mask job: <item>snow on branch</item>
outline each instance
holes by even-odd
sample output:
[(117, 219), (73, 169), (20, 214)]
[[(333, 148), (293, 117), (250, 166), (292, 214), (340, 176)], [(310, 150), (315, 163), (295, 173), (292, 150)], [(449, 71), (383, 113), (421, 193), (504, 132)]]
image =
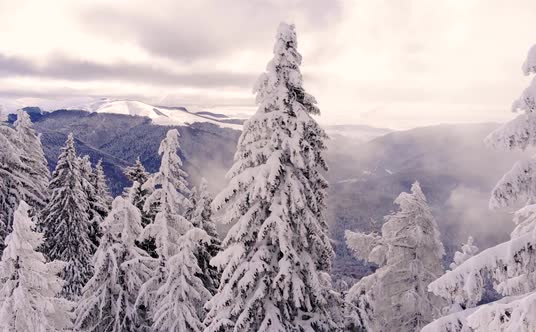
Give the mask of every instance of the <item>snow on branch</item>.
[(428, 289), (435, 294), (442, 297), (451, 299), (469, 306), (473, 306), (480, 301), (484, 290), (484, 279), (489, 276), (494, 282), (494, 288), (503, 295), (513, 295), (520, 294), (530, 289), (534, 289), (534, 282), (525, 276), (535, 273), (536, 265), (533, 258), (536, 239), (530, 233), (488, 249), (469, 259), (455, 269), (447, 272), (429, 285)]
[(356, 257), (381, 265), (385, 262), (385, 256), (387, 248), (383, 243), (382, 238), (380, 235), (374, 233), (370, 234), (358, 233), (346, 230), (345, 237), (347, 245), (352, 251)]
[(526, 201), (532, 197), (534, 197), (535, 191), (535, 180), (534, 176), (536, 171), (536, 158), (531, 158), (533, 159), (518, 162), (501, 178), (492, 191), (489, 205), (491, 209), (497, 209), (509, 207), (519, 202)]

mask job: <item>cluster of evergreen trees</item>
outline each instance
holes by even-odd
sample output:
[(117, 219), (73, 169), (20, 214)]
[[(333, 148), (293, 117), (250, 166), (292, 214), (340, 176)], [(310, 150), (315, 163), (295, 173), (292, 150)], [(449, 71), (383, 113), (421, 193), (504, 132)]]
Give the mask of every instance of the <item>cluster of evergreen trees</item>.
[[(169, 130), (159, 149), (161, 163), (158, 172), (149, 175), (139, 160), (124, 172), (133, 184), (114, 200), (109, 194), (101, 161), (93, 167), (88, 156), (77, 156), (73, 134), (68, 136), (52, 176), (48, 171), (41, 144), (26, 113), (20, 111), (14, 127), (0, 126), (0, 229), (2, 258), (0, 262), (0, 331), (194, 331), (198, 332), (257, 331), (277, 332), (334, 331), (446, 331), (535, 330), (534, 307), (534, 205), (529, 205), (516, 215), (518, 225), (510, 243), (478, 253), (470, 237), (445, 275), (442, 264), (444, 250), (435, 221), (419, 183), (414, 183), (410, 193), (402, 193), (394, 202), (400, 210), (387, 217), (380, 234), (346, 233), (347, 244), (358, 257), (379, 265), (375, 273), (360, 280), (343, 294), (332, 289), (330, 271), (333, 254), (325, 214), (328, 183), (321, 174), (328, 170), (323, 155), (327, 136), (311, 116), (319, 114), (315, 99), (303, 89), (295, 26), (281, 23), (277, 33), (273, 58), (255, 86), (258, 110), (244, 125), (227, 186), (213, 199), (204, 180), (196, 188), (190, 184), (179, 154), (181, 137), (176, 129)], [(508, 206), (521, 198), (533, 200), (533, 160), (519, 164), (500, 181), (492, 196), (492, 206)], [(533, 89), (528, 89), (515, 107), (527, 110), (523, 118), (491, 135), (491, 141), (524, 147), (534, 143), (534, 113), (525, 107), (534, 107)], [(476, 308), (485, 288), (484, 278), (491, 275), (499, 292), (508, 296), (493, 306)], [(231, 226), (224, 239), (220, 241), (214, 222), (214, 214)], [(526, 73), (536, 72), (536, 50), (529, 56)]]
[[(301, 62), (294, 26), (282, 24), (278, 30), (273, 59), (257, 84), (258, 113), (246, 123), (229, 177), (230, 183), (213, 202), (206, 181), (192, 189), (178, 153), (180, 136), (177, 130), (170, 130), (160, 145), (161, 166), (158, 172), (149, 175), (139, 161), (124, 172), (134, 183), (112, 202), (107, 189), (101, 162), (92, 167), (89, 158), (77, 156), (74, 136), (69, 134), (52, 175), (48, 173), (39, 138), (33, 130), (27, 115), (21, 111), (14, 129), (3, 125), (1, 138), (9, 143), (2, 152), (2, 191), (3, 236), (7, 235), (0, 273), (0, 324), (2, 330), (35, 331), (328, 331), (340, 329), (342, 298), (332, 290), (329, 274), (333, 253), (324, 214), (327, 184), (320, 172), (327, 170), (322, 154), (326, 135), (311, 116), (319, 113), (314, 98), (304, 91), (299, 66)], [(221, 219), (233, 225), (223, 242), (219, 239), (213, 219), (213, 208), (222, 214)]]

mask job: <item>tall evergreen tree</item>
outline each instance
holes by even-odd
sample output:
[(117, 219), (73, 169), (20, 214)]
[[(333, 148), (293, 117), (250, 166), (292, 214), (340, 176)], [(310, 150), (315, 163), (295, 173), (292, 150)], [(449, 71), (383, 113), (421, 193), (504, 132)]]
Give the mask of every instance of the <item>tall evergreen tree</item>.
[(154, 238), (156, 243), (156, 249), (159, 259), (164, 260), (172, 256), (177, 252), (178, 238), (185, 233), (189, 228), (190, 222), (184, 217), (186, 213), (192, 206), (190, 199), (191, 193), (188, 187), (188, 183), (186, 179), (188, 175), (182, 168), (182, 161), (177, 152), (180, 148), (179, 139), (180, 135), (176, 128), (168, 131), (166, 136), (162, 141), (159, 148), (159, 153), (161, 157), (161, 163), (159, 171), (151, 176), (148, 181), (144, 184), (144, 188), (150, 189), (152, 193), (147, 199), (144, 206), (144, 210), (149, 210), (157, 201), (158, 207), (158, 213), (156, 214), (155, 221), (145, 227), (143, 236)]
[(96, 204), (95, 209), (101, 216), (104, 219), (107, 215), (111, 207), (113, 199), (110, 193), (107, 183), (102, 164), (102, 159), (100, 159), (95, 166), (92, 176), (92, 182), (96, 192), (96, 196), (98, 200), (98, 204)]
[(31, 185), (25, 188), (26, 192), (25, 201), (38, 211), (46, 205), (48, 194), (48, 183), (50, 178), (50, 174), (40, 138), (35, 132), (30, 117), (27, 112), (18, 109), (17, 114), (17, 119), (14, 124), (17, 135), (18, 142), (22, 148), (22, 152), (20, 157), (22, 162), (27, 166), (28, 176), (31, 180)]
[(43, 211), (39, 226), (44, 233), (46, 239), (42, 250), (50, 260), (60, 260), (66, 262), (66, 266), (63, 272), (63, 277), (66, 282), (62, 294), (70, 299), (74, 299), (80, 295), (82, 289), (93, 273), (91, 258), (95, 248), (90, 238), (91, 226), (87, 213), (89, 207), (86, 194), (83, 188), (79, 162), (76, 153), (73, 135), (70, 133), (58, 159), (57, 165), (49, 185), (51, 197), (49, 202)]
[(25, 112), (19, 111), (14, 130), (0, 122), (0, 254), (3, 249), (5, 236), (11, 231), (14, 213), (20, 200), (24, 200), (32, 204), (32, 215), (44, 206), (47, 196), (47, 184), (49, 175), (40, 140), (33, 129), (30, 119)]
[[(146, 171), (138, 156), (134, 165), (129, 167), (125, 168), (124, 173), (127, 178), (133, 183), (139, 183), (139, 185), (135, 187), (135, 191), (131, 192), (134, 187), (125, 188), (123, 195), (128, 195), (132, 197), (132, 202), (141, 212), (142, 226), (145, 227), (154, 221), (158, 208), (159, 201), (155, 201), (146, 209), (144, 208), (146, 200), (152, 194), (152, 189), (150, 186), (142, 186), (150, 179), (150, 174)], [(137, 242), (138, 246), (145, 251), (153, 258), (159, 257), (157, 256), (154, 238), (149, 237)]]
[(134, 244), (142, 231), (140, 211), (126, 198), (118, 197), (114, 201), (111, 211), (102, 224), (103, 234), (99, 247), (94, 257), (95, 273), (85, 287), (75, 312), (77, 317), (75, 326), (78, 331), (120, 332), (125, 331), (146, 331), (148, 327), (135, 304), (137, 295), (144, 281), (148, 279), (152, 271), (148, 256)]
[(29, 216), (30, 207), (22, 200), (15, 211), (13, 230), (6, 240), (6, 248), (3, 253), (0, 265), (0, 331), (10, 332), (15, 331), (50, 332), (67, 331), (71, 328), (70, 311), (73, 305), (68, 301), (57, 296), (62, 290), (63, 281), (58, 276), (63, 268), (63, 262), (55, 261), (46, 264), (44, 256), (35, 250), (42, 244), (42, 235), (34, 231), (34, 225)]
[(187, 215), (187, 219), (191, 222), (193, 226), (205, 231), (209, 237), (208, 241), (205, 241), (199, 245), (195, 254), (201, 272), (197, 276), (202, 280), (205, 287), (214, 295), (218, 288), (221, 275), (216, 268), (210, 264), (210, 260), (216, 256), (221, 249), (221, 241), (219, 240), (212, 214), (213, 214), (211, 206), (213, 199), (208, 191), (208, 185), (206, 180), (202, 179), (199, 189), (194, 188), (191, 195), (192, 207)]
[(101, 159), (96, 165), (95, 168), (92, 168), (90, 158), (87, 154), (84, 157), (78, 158), (80, 166), (80, 170), (82, 185), (87, 197), (88, 205), (88, 209), (87, 214), (91, 224), (90, 238), (96, 249), (99, 245), (100, 237), (102, 236), (101, 225), (108, 213), (111, 206), (111, 197), (106, 183), (106, 179), (103, 171)]
[(210, 239), (206, 232), (196, 227), (192, 227), (186, 233), (180, 237), (177, 249), (177, 253), (170, 258), (167, 262), (166, 269), (166, 281), (161, 285), (156, 293), (156, 298), (155, 303), (157, 303), (153, 316), (154, 323), (152, 327), (153, 331), (202, 332), (205, 327), (203, 320), (205, 316), (204, 305), (211, 296), (210, 292), (206, 289), (202, 281), (198, 276), (203, 273), (198, 264), (198, 260), (194, 254), (198, 249), (201, 243), (207, 243)]
[(3, 251), (5, 238), (10, 231), (12, 227), (13, 216), (18, 204), (24, 197), (21, 183), (25, 181), (30, 181), (24, 175), (26, 167), (22, 162), (20, 156), (21, 153), (14, 140), (15, 132), (10, 128), (0, 124), (0, 252)]
[(443, 274), (442, 261), (444, 249), (439, 237), (437, 226), (418, 182), (412, 184), (411, 193), (401, 193), (394, 202), (401, 208), (397, 213), (386, 217), (386, 222), (382, 227), (382, 236), (357, 233), (347, 231), (346, 236), (348, 245), (359, 258), (378, 264), (380, 268), (375, 273), (360, 280), (348, 291), (348, 301), (356, 305), (367, 329), (379, 332), (399, 331), (404, 332), (418, 331), (439, 315), (445, 303), (439, 297), (427, 292), (428, 284)]
[(101, 226), (103, 219), (102, 215), (98, 213), (99, 207), (99, 198), (98, 200), (96, 189), (93, 182), (93, 170), (89, 155), (86, 155), (77, 159), (80, 167), (80, 178), (83, 191), (84, 190), (88, 204), (87, 216), (90, 223), (90, 232), (89, 236), (95, 250), (99, 244), (99, 240), (102, 235)]
[(234, 164), (229, 172), (230, 183), (214, 200), (213, 206), (226, 212), (223, 217), (224, 222), (234, 224), (223, 242), (224, 250), (211, 261), (223, 269), (219, 291), (207, 305), (210, 310), (206, 318), (207, 332), (229, 331), (333, 331), (339, 328), (339, 321), (333, 314), (331, 283), (329, 275), (333, 254), (324, 213), (327, 183), (320, 173), (327, 169), (322, 153), (325, 148), (326, 135), (311, 116), (319, 113), (314, 97), (306, 93), (302, 86), (302, 76), (300, 72), (301, 56), (298, 52), (295, 26), (282, 23), (277, 32), (273, 59), (269, 62), (266, 73), (262, 74), (256, 86), (258, 110), (245, 124), (239, 141)]
[(168, 277), (168, 260), (178, 252), (179, 244), (179, 238), (191, 228), (191, 223), (183, 216), (192, 207), (189, 199), (190, 193), (186, 182), (187, 173), (182, 170), (182, 161), (176, 151), (180, 148), (179, 139), (179, 133), (175, 128), (168, 131), (166, 136), (160, 144), (159, 153), (161, 157), (161, 163), (159, 171), (151, 176), (149, 180), (144, 184), (144, 189), (149, 189), (152, 193), (146, 200), (144, 209), (148, 210), (157, 203), (158, 209), (154, 222), (146, 226), (140, 240), (154, 239), (155, 243), (157, 256), (156, 260), (159, 266), (142, 288), (138, 299), (139, 303), (147, 307), (150, 313), (154, 313), (157, 307), (157, 292)]
[[(133, 199), (133, 203), (136, 207), (142, 211), (142, 224), (144, 227), (153, 221), (155, 216), (155, 208), (147, 209), (150, 211), (144, 211), (144, 205), (147, 198), (150, 194), (150, 188), (143, 188), (143, 184), (149, 180), (149, 173), (145, 169), (143, 165), (138, 157), (134, 165), (129, 167), (125, 168), (124, 173), (125, 175), (132, 183), (137, 182), (140, 184), (137, 188), (134, 194)], [(131, 195), (130, 190), (132, 187), (126, 189), (124, 195)]]

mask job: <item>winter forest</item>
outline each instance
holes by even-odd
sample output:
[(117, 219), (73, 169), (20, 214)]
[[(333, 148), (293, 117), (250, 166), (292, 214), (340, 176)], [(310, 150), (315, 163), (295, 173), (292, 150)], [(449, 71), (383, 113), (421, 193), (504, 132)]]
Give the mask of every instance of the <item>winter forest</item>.
[[(272, 57), (253, 87), (257, 111), (242, 124), (232, 163), (220, 191), (211, 193), (210, 172), (193, 176), (186, 170), (184, 134), (170, 126), (159, 143), (157, 171), (150, 173), (141, 158), (121, 169), (129, 184), (113, 196), (105, 157), (98, 160), (78, 150), (80, 138), (71, 132), (64, 141), (50, 173), (44, 145), (28, 111), (17, 110), (15, 121), (0, 122), (0, 331), (34, 332), (71, 331), (286, 332), (366, 331), (371, 332), (433, 332), (536, 331), (536, 159), (521, 159), (497, 181), (489, 198), (489, 210), (511, 209), (514, 228), (505, 241), (490, 247), (480, 247), (478, 237), (465, 234), (466, 242), (446, 261), (446, 250), (436, 218), (438, 211), (430, 206), (429, 198), (435, 195), (414, 176), (409, 187), (395, 198), (377, 231), (345, 230), (343, 246), (359, 261), (371, 267), (369, 273), (350, 284), (331, 273), (336, 250), (328, 219), (330, 166), (325, 157), (331, 135), (316, 121), (321, 112), (314, 97), (304, 89), (308, 77), (301, 72), (302, 57), (294, 24), (281, 23), (276, 31)], [(536, 81), (532, 81), (511, 107), (519, 115), (488, 134), (481, 148), (527, 151), (536, 145)], [(525, 76), (536, 74), (536, 45), (530, 49), (522, 68)], [(135, 144), (144, 147), (143, 137)]]

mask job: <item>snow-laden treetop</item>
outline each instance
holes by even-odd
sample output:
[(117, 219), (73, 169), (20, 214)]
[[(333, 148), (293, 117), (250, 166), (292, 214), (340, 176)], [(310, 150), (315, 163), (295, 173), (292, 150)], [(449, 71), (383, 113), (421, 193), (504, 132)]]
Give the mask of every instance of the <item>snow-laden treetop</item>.
[[(296, 94), (291, 97), (296, 97), (289, 110), (295, 109), (299, 106), (305, 106), (305, 110), (311, 114), (319, 114), (319, 110), (316, 104), (315, 98), (304, 91), (302, 87), (302, 77), (299, 67), (303, 57), (297, 52), (297, 37), (294, 24), (280, 23), (276, 36), (276, 42), (273, 49), (274, 57), (267, 65), (266, 72), (261, 74), (254, 88), (254, 92), (257, 93), (256, 100), (260, 110), (267, 112), (274, 110), (285, 110), (281, 105), (276, 105), (276, 101), (283, 101), (290, 102), (288, 94), (289, 90)], [(277, 84), (283, 80), (286, 84)]]
[(526, 61), (523, 64), (522, 69), (524, 74), (526, 75), (530, 75), (531, 73), (535, 73), (536, 75), (536, 45), (533, 45), (530, 49), (528, 53)]
[[(534, 77), (530, 84), (513, 104), (512, 111), (524, 111), (514, 119), (503, 125), (491, 133), (485, 140), (486, 144), (490, 146), (511, 149), (525, 149), (530, 146), (536, 146), (536, 80)], [(534, 176), (536, 169), (536, 157), (517, 162), (510, 171), (506, 173), (493, 190), (490, 201), (490, 208), (497, 209), (511, 207), (515, 207), (517, 203), (525, 203), (536, 198), (536, 177)], [(536, 72), (536, 45), (530, 49), (522, 68), (524, 73), (529, 75)]]
[[(495, 147), (500, 147), (510, 149), (516, 148), (525, 149), (529, 146), (536, 146), (536, 79), (533, 78), (529, 86), (524, 90), (519, 98), (512, 103), (512, 112), (522, 111), (523, 113), (517, 116), (516, 118), (505, 124), (490, 134), (485, 140), (488, 145)], [(536, 74), (536, 45), (533, 45), (529, 51), (526, 59), (522, 67), (522, 71), (526, 75)]]

